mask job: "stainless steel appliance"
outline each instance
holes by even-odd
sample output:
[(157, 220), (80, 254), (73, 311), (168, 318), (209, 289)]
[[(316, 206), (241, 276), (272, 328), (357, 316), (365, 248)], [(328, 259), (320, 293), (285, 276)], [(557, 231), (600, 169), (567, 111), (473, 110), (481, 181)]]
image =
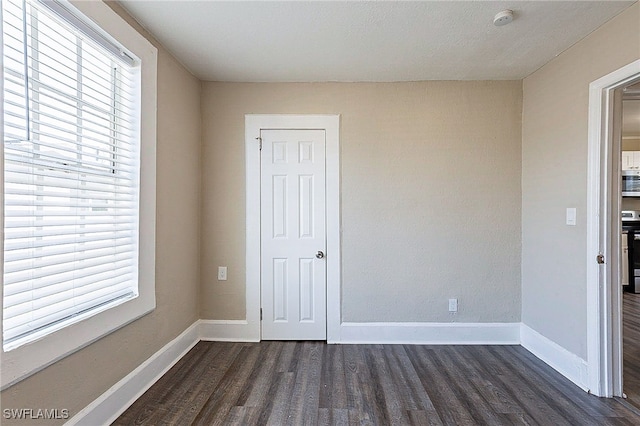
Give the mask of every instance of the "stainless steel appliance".
[[(626, 275), (623, 270), (621, 275), (624, 289), (636, 293), (640, 293), (640, 211), (622, 211), (622, 254), (624, 255), (626, 241), (627, 262), (622, 261), (622, 267), (627, 269)], [(629, 285), (624, 285), (626, 280)]]
[(622, 170), (622, 196), (629, 197), (640, 197), (640, 170)]

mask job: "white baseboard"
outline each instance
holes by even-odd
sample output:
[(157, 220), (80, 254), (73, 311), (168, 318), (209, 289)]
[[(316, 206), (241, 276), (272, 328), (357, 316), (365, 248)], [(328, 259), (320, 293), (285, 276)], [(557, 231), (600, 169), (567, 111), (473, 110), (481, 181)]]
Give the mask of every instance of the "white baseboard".
[(364, 323), (346, 322), (341, 324), (339, 341), (329, 342), (344, 344), (474, 344), (520, 344), (520, 323), (424, 323), (418, 322), (398, 323), (388, 322)]
[(586, 361), (549, 339), (545, 337), (525, 324), (521, 324), (520, 337), (520, 344), (526, 349), (584, 390), (588, 391), (587, 381), (588, 373)]
[(260, 342), (260, 332), (259, 325), (255, 326), (251, 326), (249, 322), (245, 320), (199, 320), (200, 339), (206, 341), (224, 341), (247, 342)]
[(199, 322), (197, 321), (182, 333), (150, 357), (134, 370), (118, 382), (90, 404), (79, 412), (64, 424), (68, 425), (95, 425), (110, 424), (132, 404), (193, 347), (199, 340)]

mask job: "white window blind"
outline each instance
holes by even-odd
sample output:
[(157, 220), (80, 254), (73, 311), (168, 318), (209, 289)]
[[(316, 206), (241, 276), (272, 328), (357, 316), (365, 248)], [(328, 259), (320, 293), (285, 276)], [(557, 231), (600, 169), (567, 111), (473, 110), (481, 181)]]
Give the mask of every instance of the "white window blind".
[(130, 299), (138, 296), (139, 150), (139, 65), (134, 57), (84, 21), (60, 1), (2, 0), (3, 48), (4, 211), (3, 348), (9, 350)]

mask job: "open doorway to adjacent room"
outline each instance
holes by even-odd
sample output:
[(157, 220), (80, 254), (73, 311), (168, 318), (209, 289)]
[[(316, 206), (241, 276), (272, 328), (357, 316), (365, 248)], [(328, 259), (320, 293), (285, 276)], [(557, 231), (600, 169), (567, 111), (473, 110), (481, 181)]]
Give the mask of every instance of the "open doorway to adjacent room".
[(620, 130), (614, 129), (614, 137), (619, 137), (621, 152), (621, 182), (622, 188), (620, 200), (622, 222), (620, 272), (622, 288), (622, 353), (623, 377), (622, 384), (623, 394), (631, 404), (640, 409), (640, 82), (634, 82), (621, 89), (620, 94), (622, 106), (621, 118), (618, 122)]

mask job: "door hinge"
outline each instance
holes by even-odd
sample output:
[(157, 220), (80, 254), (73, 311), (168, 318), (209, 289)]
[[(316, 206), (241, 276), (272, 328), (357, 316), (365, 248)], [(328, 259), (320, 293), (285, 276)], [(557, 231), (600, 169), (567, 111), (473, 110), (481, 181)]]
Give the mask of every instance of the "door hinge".
[(260, 319), (262, 322), (263, 318), (263, 311), (261, 307), (260, 312)]
[(596, 258), (597, 263), (600, 264), (604, 264), (605, 262), (605, 258), (603, 254), (598, 254)]
[(262, 138), (260, 137), (256, 137), (256, 140), (260, 141), (259, 142), (259, 149), (262, 150)]

